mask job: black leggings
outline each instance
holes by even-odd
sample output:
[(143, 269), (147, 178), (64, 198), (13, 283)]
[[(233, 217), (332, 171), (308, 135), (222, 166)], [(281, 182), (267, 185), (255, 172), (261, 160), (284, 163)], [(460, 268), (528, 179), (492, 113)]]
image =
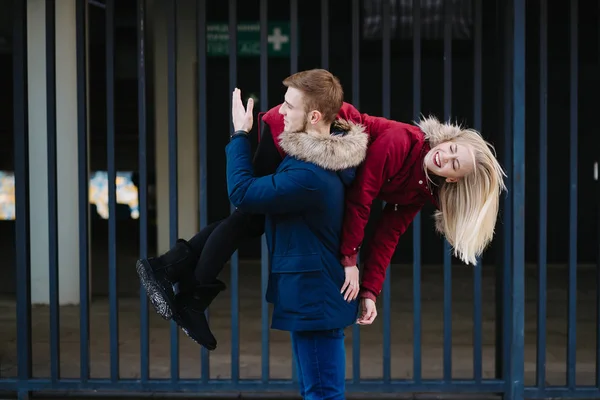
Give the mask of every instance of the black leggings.
[[(259, 237), (264, 231), (265, 216), (261, 214), (252, 214), (236, 209), (233, 213), (224, 219), (206, 226), (203, 230), (189, 240), (190, 245), (199, 256), (194, 272), (195, 277), (199, 284), (211, 283), (216, 279), (226, 263), (241, 244), (250, 238)], [(253, 160), (254, 176), (258, 177), (273, 174), (283, 159), (277, 150), (269, 127), (265, 124), (262, 136)]]
[(200, 256), (195, 268), (194, 274), (198, 284), (210, 283), (217, 279), (225, 264), (242, 243), (246, 242), (250, 238), (259, 237), (264, 231), (264, 226), (265, 216), (261, 214), (252, 214), (236, 209), (231, 215), (226, 218), (207, 226), (200, 232), (193, 237), (189, 242), (194, 251)]

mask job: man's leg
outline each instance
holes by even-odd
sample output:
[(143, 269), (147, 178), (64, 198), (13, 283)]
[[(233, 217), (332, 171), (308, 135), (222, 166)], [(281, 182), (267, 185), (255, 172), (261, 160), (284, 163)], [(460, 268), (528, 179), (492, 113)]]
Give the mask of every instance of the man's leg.
[(304, 383), (303, 379), (302, 366), (299, 361), (298, 354), (298, 345), (297, 341), (293, 332), (291, 332), (290, 335), (291, 339), (293, 359), (296, 365), (297, 376), (298, 380), (300, 394), (303, 399), (305, 398), (305, 394)]
[(325, 331), (292, 332), (293, 340), (297, 345), (297, 355), (301, 373), (304, 390), (304, 400), (323, 399), (332, 400), (345, 399), (345, 376), (346, 362), (344, 342), (344, 333), (343, 328)]
[(217, 279), (225, 264), (244, 241), (250, 238), (260, 236), (264, 230), (264, 216), (246, 213), (236, 209), (231, 215), (220, 223), (212, 232), (204, 245), (194, 272), (196, 277), (188, 279), (194, 282), (195, 287), (191, 290), (185, 290), (176, 296), (177, 311), (173, 316), (174, 320), (190, 338), (210, 350), (215, 350), (217, 343), (216, 339), (212, 333), (205, 317), (204, 312), (220, 292), (225, 289), (225, 284)]

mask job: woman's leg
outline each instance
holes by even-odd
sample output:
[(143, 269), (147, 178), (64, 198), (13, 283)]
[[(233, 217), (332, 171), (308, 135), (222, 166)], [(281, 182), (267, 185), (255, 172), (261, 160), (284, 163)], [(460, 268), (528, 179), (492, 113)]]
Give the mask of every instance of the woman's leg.
[(207, 284), (215, 281), (226, 263), (240, 246), (244, 242), (251, 238), (258, 237), (264, 232), (264, 225), (265, 217), (261, 214), (251, 214), (236, 209), (229, 217), (222, 221), (216, 229), (211, 233), (202, 249), (198, 262), (195, 268), (195, 277), (198, 284)]
[(323, 331), (292, 332), (293, 340), (297, 345), (295, 349), (302, 377), (304, 393), (304, 399), (309, 400), (334, 400), (345, 399), (345, 375), (346, 363), (343, 328)]
[(159, 315), (168, 320), (172, 317), (176, 307), (175, 294), (173, 287), (176, 283), (181, 283), (180, 288), (181, 292), (194, 287), (188, 283), (194, 279), (193, 271), (196, 265), (205, 244), (211, 234), (219, 225), (221, 221), (209, 225), (187, 242), (180, 238), (173, 247), (160, 256), (137, 260), (136, 266), (137, 273), (151, 303)]
[(187, 288), (177, 295), (177, 313), (173, 315), (173, 319), (191, 339), (210, 350), (214, 350), (217, 345), (217, 341), (211, 331), (204, 312), (221, 291), (225, 290), (225, 284), (217, 279), (226, 262), (244, 241), (252, 237), (260, 236), (264, 230), (264, 216), (245, 213), (236, 209), (229, 217), (220, 222), (207, 239), (203, 246), (201, 255), (194, 272), (196, 276), (189, 279), (194, 285), (192, 290)]

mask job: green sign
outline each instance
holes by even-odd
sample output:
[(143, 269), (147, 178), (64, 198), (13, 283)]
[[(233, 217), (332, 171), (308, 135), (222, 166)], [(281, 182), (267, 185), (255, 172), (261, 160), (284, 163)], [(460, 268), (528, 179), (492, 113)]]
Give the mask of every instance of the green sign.
[[(272, 57), (289, 57), (290, 53), (290, 22), (285, 22), (269, 21), (267, 28), (267, 43), (268, 55)], [(237, 28), (238, 28), (237, 39), (237, 51), (239, 57), (247, 57), (260, 56), (260, 26), (259, 22), (239, 22)], [(207, 23), (207, 56), (229, 56), (229, 25), (226, 23)]]

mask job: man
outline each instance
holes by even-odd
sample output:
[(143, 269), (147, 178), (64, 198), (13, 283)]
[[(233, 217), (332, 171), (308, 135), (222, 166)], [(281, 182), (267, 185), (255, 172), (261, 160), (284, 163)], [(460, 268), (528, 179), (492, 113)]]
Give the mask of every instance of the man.
[(349, 121), (335, 120), (343, 102), (343, 91), (338, 79), (326, 70), (310, 70), (295, 74), (282, 81), (287, 88), (285, 101), (279, 111), (284, 116), (284, 131), (279, 138), (279, 142), (286, 155), (274, 174), (258, 178), (254, 176), (251, 160), (251, 149), (248, 135), (253, 123), (252, 111), (253, 103), (251, 98), (245, 111), (238, 88), (233, 93), (232, 119), (235, 131), (226, 149), (227, 159), (227, 182), (230, 201), (242, 211), (257, 214), (265, 214), (265, 230), (271, 264), (266, 301), (273, 303), (272, 328), (291, 332), (293, 355), (297, 364), (301, 396), (307, 399), (343, 399), (345, 390), (345, 362), (344, 329), (356, 321), (359, 306), (355, 300), (347, 301), (341, 291), (346, 277), (338, 257), (343, 223), (345, 190), (354, 178), (354, 170), (363, 160), (366, 154), (368, 139), (363, 127)]
[[(200, 232), (188, 240), (181, 239), (167, 252), (157, 257), (138, 260), (136, 266), (139, 277), (155, 310), (166, 320), (173, 319), (189, 337), (209, 350), (217, 349), (217, 341), (211, 331), (204, 312), (220, 292), (225, 289), (225, 284), (217, 278), (231, 256), (246, 239), (260, 236), (264, 231), (265, 219), (263, 214), (247, 212), (237, 208), (233, 213), (221, 220), (208, 225)], [(270, 109), (263, 117), (264, 127), (259, 145), (253, 160), (254, 177), (265, 176), (274, 173), (286, 155), (286, 151), (281, 146), (280, 137), (286, 129), (287, 114), (293, 114), (293, 110), (287, 110), (284, 102)], [(344, 102), (338, 111), (337, 118), (363, 125), (369, 135), (379, 136), (392, 135), (405, 125), (398, 122), (362, 114), (349, 103)], [(355, 300), (359, 295), (359, 272), (356, 265), (340, 265), (346, 277), (342, 288), (345, 300)], [(371, 316), (374, 309), (374, 301), (364, 298), (362, 306), (368, 306)], [(179, 294), (175, 294), (172, 287), (179, 282)]]

